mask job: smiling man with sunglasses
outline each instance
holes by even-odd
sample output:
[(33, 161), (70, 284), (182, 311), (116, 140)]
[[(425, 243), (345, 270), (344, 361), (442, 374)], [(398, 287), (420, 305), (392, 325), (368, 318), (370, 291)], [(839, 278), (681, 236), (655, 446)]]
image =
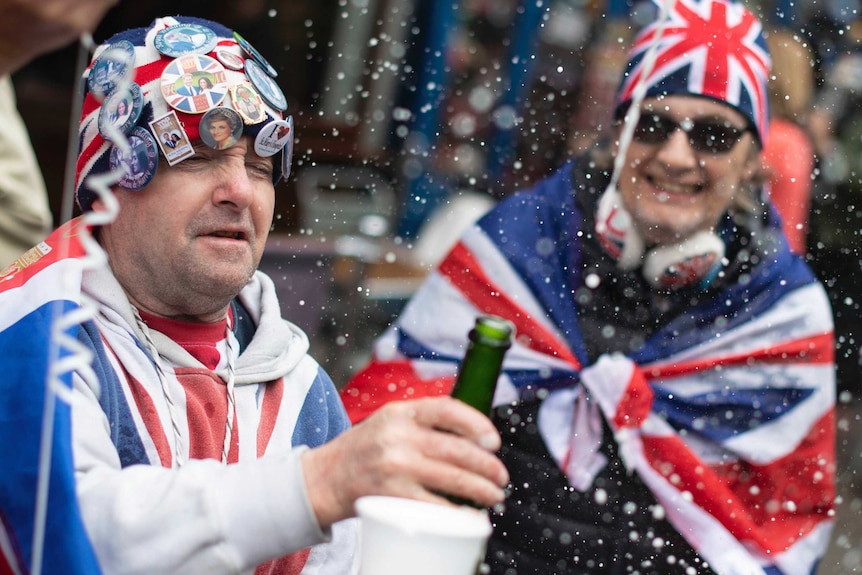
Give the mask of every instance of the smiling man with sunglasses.
[(504, 439), (500, 455), (510, 472), (511, 488), (504, 506), (491, 510), (495, 528), (485, 557), (491, 575), (676, 574), (811, 574), (826, 549), (832, 523), (834, 488), (834, 391), (832, 319), (826, 294), (802, 259), (790, 252), (775, 210), (768, 204), (759, 185), (759, 156), (767, 125), (766, 90), (770, 61), (759, 21), (742, 6), (723, 0), (676, 0), (665, 25), (649, 24), (636, 38), (617, 97), (612, 140), (571, 161), (533, 188), (506, 199), (468, 231), (377, 343), (370, 365), (353, 379), (342, 395), (352, 420), (359, 421), (388, 400), (448, 393), (468, 330), (479, 313), (493, 313), (510, 319), (518, 330), (498, 384), (493, 419)]
[(648, 246), (675, 243), (690, 237), (696, 232), (715, 230), (721, 216), (732, 206), (742, 202), (750, 204), (754, 199), (751, 193), (754, 178), (758, 175), (760, 142), (757, 134), (744, 114), (725, 103), (688, 95), (669, 95), (650, 98), (644, 101), (619, 179), (620, 207), (630, 214), (633, 226)]

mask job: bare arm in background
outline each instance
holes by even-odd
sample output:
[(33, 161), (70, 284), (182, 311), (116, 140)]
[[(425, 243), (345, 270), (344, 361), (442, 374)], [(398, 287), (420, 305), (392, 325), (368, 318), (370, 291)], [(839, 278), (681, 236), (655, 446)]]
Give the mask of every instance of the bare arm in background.
[(67, 45), (85, 33), (92, 32), (107, 11), (118, 1), (116, 0), (0, 0), (0, 75), (6, 75), (14, 72), (34, 58)]
[(45, 238), (51, 231), (52, 217), (44, 181), (28, 135), (27, 129), (17, 109), (15, 94), (9, 75), (0, 77), (0, 164), (0, 271), (31, 247)]
[(0, 0), (0, 125), (2, 129), (0, 133), (0, 271), (29, 248), (43, 239), (51, 231), (52, 219), (44, 182), (24, 122), (18, 112), (14, 90), (9, 76), (36, 57), (67, 45), (85, 33), (91, 32), (107, 11), (118, 0)]

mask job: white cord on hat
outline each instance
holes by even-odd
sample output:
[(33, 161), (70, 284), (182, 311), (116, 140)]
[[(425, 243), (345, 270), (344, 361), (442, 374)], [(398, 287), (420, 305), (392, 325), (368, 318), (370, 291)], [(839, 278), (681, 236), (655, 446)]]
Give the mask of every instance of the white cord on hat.
[[(622, 250), (617, 258), (619, 267), (625, 270), (633, 269), (639, 265), (645, 250), (645, 243), (640, 233), (635, 227), (618, 191), (619, 178), (625, 163), (628, 149), (633, 139), (634, 131), (640, 116), (640, 105), (645, 98), (648, 88), (648, 78), (654, 67), (659, 43), (669, 17), (670, 7), (674, 0), (663, 0), (660, 5), (656, 34), (645, 54), (641, 66), (640, 76), (633, 90), (633, 95), (623, 121), (623, 126), (610, 180), (599, 202), (599, 212), (596, 222), (596, 232), (599, 237), (612, 237), (621, 233), (623, 237), (616, 238), (622, 243)], [(610, 229), (610, 215), (624, 228), (615, 230)]]
[(669, 19), (670, 7), (675, 0), (663, 0), (660, 5), (660, 10), (656, 34), (644, 56), (638, 81), (633, 89), (632, 99), (624, 117), (623, 126), (617, 153), (614, 160), (614, 169), (607, 189), (616, 188), (625, 162), (628, 148), (632, 141), (635, 128), (640, 116), (640, 105), (645, 98), (648, 88), (648, 78), (655, 64), (659, 42)]

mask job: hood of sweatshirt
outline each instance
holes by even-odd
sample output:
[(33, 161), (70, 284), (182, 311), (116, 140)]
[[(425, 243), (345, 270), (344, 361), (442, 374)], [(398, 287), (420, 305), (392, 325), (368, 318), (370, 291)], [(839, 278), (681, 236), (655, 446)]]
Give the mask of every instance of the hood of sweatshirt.
[[(290, 373), (308, 352), (309, 342), (305, 333), (296, 325), (282, 318), (274, 284), (264, 273), (257, 271), (238, 296), (251, 315), (257, 327), (253, 338), (235, 362), (235, 385), (243, 385), (275, 380)], [(92, 298), (99, 307), (99, 311), (109, 322), (126, 330), (130, 336), (142, 342), (147, 338), (138, 323), (135, 311), (118, 281), (109, 267), (86, 270), (83, 275), (82, 286), (85, 293)], [(181, 346), (158, 331), (150, 331), (151, 338), (159, 354), (175, 366), (200, 368), (204, 366)], [(224, 379), (227, 374), (221, 371), (216, 372)]]

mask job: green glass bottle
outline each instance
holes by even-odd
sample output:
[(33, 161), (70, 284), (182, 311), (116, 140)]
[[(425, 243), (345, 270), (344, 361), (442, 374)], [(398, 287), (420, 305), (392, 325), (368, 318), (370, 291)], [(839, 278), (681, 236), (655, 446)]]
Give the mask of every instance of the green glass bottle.
[(501, 371), (504, 356), (512, 342), (514, 327), (508, 320), (492, 315), (477, 316), (474, 328), (470, 331), (468, 347), (460, 367), (451, 395), (486, 414), (490, 414), (496, 385)]
[[(477, 317), (473, 330), (469, 332), (467, 349), (458, 372), (451, 396), (468, 404), (485, 414), (490, 415), (496, 386), (501, 370), (504, 356), (512, 342), (514, 327), (511, 322), (497, 316), (485, 315)], [(459, 505), (466, 505), (478, 508), (484, 507), (472, 501), (449, 495), (445, 495), (449, 500)]]

